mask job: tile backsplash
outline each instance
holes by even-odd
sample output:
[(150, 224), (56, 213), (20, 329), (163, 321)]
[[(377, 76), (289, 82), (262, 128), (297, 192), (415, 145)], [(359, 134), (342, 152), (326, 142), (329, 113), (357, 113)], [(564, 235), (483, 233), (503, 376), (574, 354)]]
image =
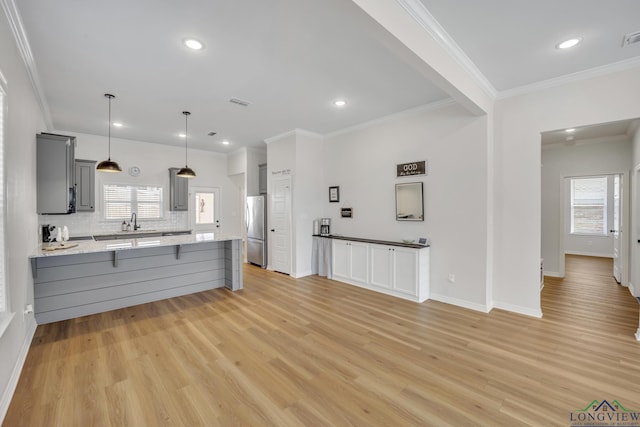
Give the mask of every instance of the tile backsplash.
[[(121, 231), (121, 221), (106, 221), (102, 219), (98, 213), (77, 213), (68, 215), (38, 215), (39, 233), (41, 233), (41, 227), (46, 224), (53, 225), (59, 227), (67, 226), (71, 237), (92, 235), (99, 234), (106, 234)], [(149, 230), (168, 231), (190, 229), (189, 218), (188, 212), (181, 212), (167, 211), (164, 219), (158, 220), (139, 220), (138, 222), (141, 226), (140, 231)]]

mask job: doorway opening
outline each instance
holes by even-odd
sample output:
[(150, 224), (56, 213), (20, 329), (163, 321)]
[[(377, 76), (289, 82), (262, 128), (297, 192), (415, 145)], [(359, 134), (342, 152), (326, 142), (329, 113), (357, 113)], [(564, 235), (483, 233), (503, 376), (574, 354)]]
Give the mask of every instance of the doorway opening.
[[(613, 283), (615, 289), (620, 288), (623, 294), (630, 293), (622, 286), (629, 286), (632, 265), (630, 240), (631, 234), (631, 208), (630, 177), (633, 139), (637, 126), (638, 119), (551, 131), (542, 133), (541, 178), (541, 254), (545, 284), (564, 286), (578, 278), (585, 278), (595, 270), (589, 266), (590, 262), (599, 269), (597, 280), (605, 287)], [(608, 270), (606, 277), (601, 275), (603, 270)], [(605, 299), (608, 292), (603, 292), (600, 296)]]

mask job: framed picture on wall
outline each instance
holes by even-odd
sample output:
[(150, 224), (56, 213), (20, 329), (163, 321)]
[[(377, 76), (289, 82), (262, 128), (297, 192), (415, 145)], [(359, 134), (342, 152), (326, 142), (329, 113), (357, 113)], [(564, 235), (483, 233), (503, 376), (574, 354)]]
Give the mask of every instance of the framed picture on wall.
[(329, 202), (339, 202), (339, 186), (331, 186), (333, 187), (329, 187)]

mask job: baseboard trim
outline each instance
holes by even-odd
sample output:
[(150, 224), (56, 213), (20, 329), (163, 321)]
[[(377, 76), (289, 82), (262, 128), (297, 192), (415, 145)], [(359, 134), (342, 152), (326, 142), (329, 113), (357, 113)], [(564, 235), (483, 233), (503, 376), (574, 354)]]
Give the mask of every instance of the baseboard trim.
[(494, 301), (493, 307), (496, 308), (508, 311), (515, 313), (537, 318), (542, 318), (543, 316), (541, 309), (533, 309), (502, 302)]
[(565, 254), (568, 255), (588, 256), (593, 257), (608, 258), (612, 258), (614, 257), (610, 254), (601, 253), (584, 251), (565, 251)]
[(21, 348), (9, 381), (0, 401), (0, 425), (3, 422), (16, 389), (25, 362), (37, 327), (35, 320), (32, 315), (30, 318), (30, 322), (27, 326), (27, 332)]
[(292, 277), (296, 279), (312, 275), (313, 274), (310, 270), (299, 273), (292, 273), (291, 276)]
[(431, 293), (429, 299), (453, 305), (485, 313), (488, 313), (491, 309), (485, 305), (479, 304), (464, 300), (443, 295)]
[(564, 278), (564, 275), (558, 272), (548, 271), (544, 270), (546, 271), (543, 271), (543, 275), (545, 276), (557, 278)]

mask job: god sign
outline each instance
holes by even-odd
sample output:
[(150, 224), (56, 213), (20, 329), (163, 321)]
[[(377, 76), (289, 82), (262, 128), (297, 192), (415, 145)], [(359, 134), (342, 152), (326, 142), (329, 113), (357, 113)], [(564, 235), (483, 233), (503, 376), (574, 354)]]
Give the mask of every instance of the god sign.
[(418, 175), (426, 175), (426, 161), (417, 161), (419, 162), (414, 162), (401, 164), (397, 164), (397, 177), (411, 176)]

